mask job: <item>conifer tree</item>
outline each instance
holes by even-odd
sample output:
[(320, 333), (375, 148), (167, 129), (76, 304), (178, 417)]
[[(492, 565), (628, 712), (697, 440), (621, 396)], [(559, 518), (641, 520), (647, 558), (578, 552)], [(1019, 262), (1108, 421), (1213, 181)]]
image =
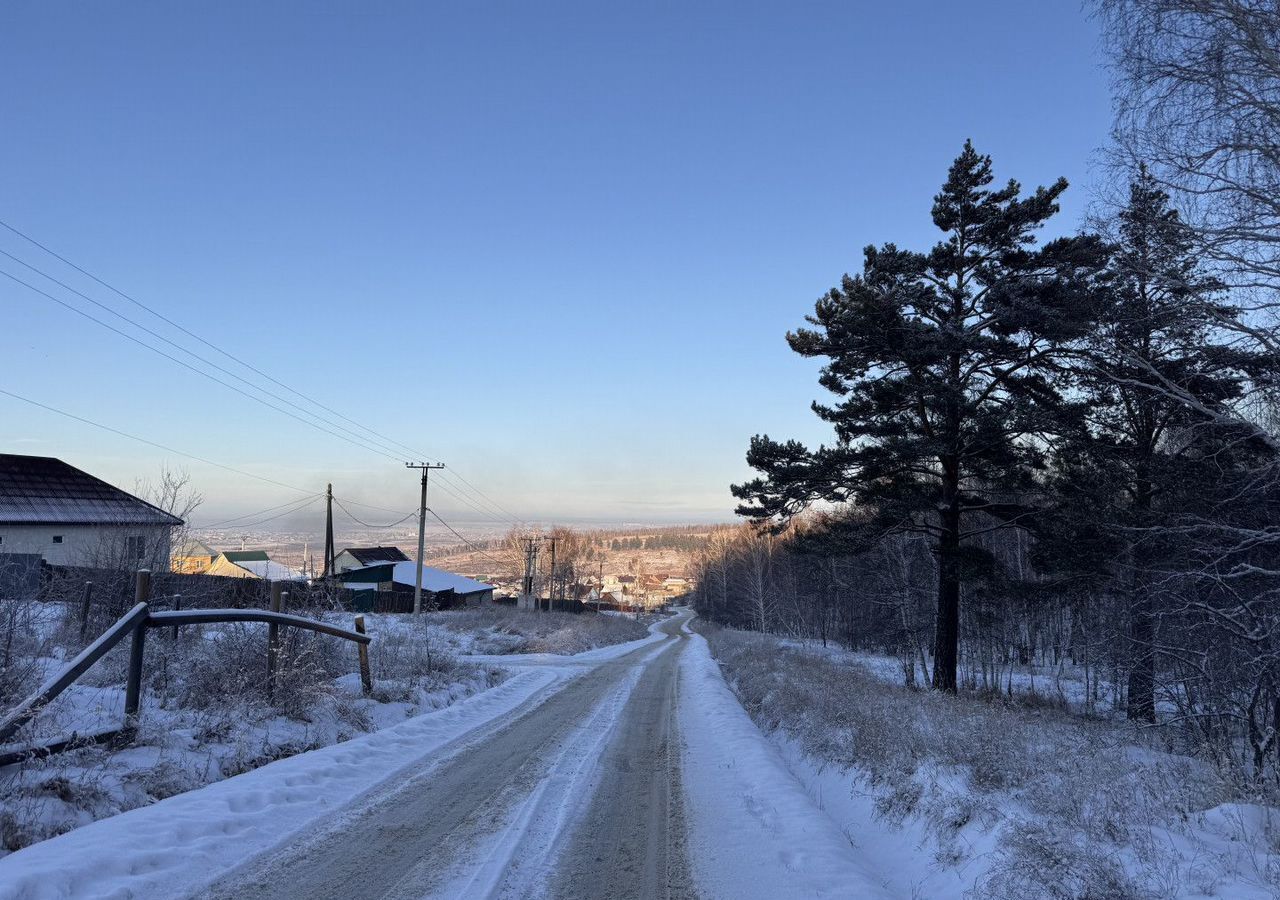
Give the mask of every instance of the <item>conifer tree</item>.
[(1155, 641), (1159, 613), (1151, 579), (1178, 550), (1172, 525), (1208, 502), (1246, 450), (1235, 430), (1207, 426), (1204, 415), (1183, 401), (1189, 395), (1206, 407), (1220, 409), (1240, 396), (1248, 373), (1259, 361), (1224, 341), (1222, 326), (1232, 322), (1238, 313), (1222, 301), (1223, 285), (1203, 272), (1193, 249), (1193, 235), (1150, 174), (1143, 168), (1130, 187), (1128, 205), (1119, 213), (1106, 300), (1099, 308), (1099, 325), (1084, 343), (1078, 383), (1086, 419), (1082, 440), (1067, 441), (1062, 448), (1069, 461), (1060, 468), (1073, 482), (1063, 487), (1074, 505), (1098, 511), (1095, 527), (1108, 533), (1116, 552), (1110, 568), (1128, 615), (1128, 717), (1139, 721), (1155, 721), (1154, 675)]
[(777, 442), (762, 434), (753, 438), (746, 459), (762, 476), (733, 487), (740, 514), (759, 519), (786, 519), (816, 501), (857, 504), (871, 511), (878, 531), (916, 531), (931, 535), (938, 573), (932, 685), (946, 691), (956, 691), (961, 586), (970, 565), (982, 556), (967, 540), (977, 533), (1014, 522), (1027, 513), (1026, 498), (1045, 459), (1040, 437), (1066, 406), (1053, 377), (1060, 349), (1090, 329), (1098, 274), (1106, 258), (1102, 241), (1092, 236), (1063, 238), (1037, 248), (1036, 233), (1057, 210), (1065, 179), (1023, 198), (1015, 180), (993, 190), (991, 160), (966, 143), (934, 201), (931, 219), (945, 237), (928, 252), (905, 251), (892, 244), (865, 248), (862, 274), (848, 276), (817, 303), (808, 327), (786, 335), (791, 348), (801, 355), (826, 359), (819, 382), (838, 399), (833, 404), (814, 403), (814, 412), (834, 427), (836, 442), (812, 450), (796, 441)]

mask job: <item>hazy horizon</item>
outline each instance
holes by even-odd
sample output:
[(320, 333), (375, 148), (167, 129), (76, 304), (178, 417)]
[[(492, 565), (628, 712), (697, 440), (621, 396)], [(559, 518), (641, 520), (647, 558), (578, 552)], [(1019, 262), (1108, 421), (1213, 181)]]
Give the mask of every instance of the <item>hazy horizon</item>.
[[(323, 7), (307, 4), (61, 8), (27, 3), (10, 8), (0, 42), (6, 83), (0, 113), (18, 139), (0, 144), (1, 219), (185, 329), (185, 333), (0, 227), (0, 282), (7, 395), (0, 394), (0, 450), (58, 457), (127, 490), (169, 467), (185, 469), (206, 499), (196, 523), (304, 501), (330, 484), (376, 522), (417, 507), (417, 484), (404, 459), (440, 458), (451, 467), (433, 484), (431, 504), (446, 520), (677, 523), (732, 520), (729, 484), (749, 476), (743, 454), (753, 432), (820, 442), (830, 434), (806, 407), (818, 394), (815, 364), (792, 355), (782, 338), (872, 242), (924, 248), (936, 240), (926, 213), (948, 165), (967, 137), (995, 159), (997, 179), (1017, 178), (1029, 189), (1064, 175), (1073, 181), (1055, 228), (1074, 230), (1089, 202), (1090, 154), (1108, 138), (1108, 101), (1094, 25), (1075, 4), (994, 1), (969, 6), (816, 4), (787, 10), (760, 3), (627, 9), (568, 3), (546, 5)], [(245, 397), (239, 376), (276, 394), (275, 411)], [(146, 445), (52, 411), (57, 410), (153, 442)], [(79, 313), (94, 315), (138, 341), (113, 333)], [(972, 48), (1000, 44), (999, 60)]]

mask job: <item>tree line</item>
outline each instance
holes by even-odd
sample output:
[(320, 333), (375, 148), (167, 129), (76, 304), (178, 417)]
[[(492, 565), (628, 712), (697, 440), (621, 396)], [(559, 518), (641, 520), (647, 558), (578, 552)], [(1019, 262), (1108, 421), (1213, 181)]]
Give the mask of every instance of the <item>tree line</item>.
[(1251, 0), (1100, 0), (1094, 4), (1116, 71), (1116, 138), (1107, 163), (1118, 196), (1076, 234), (1040, 242), (1067, 186), (1064, 179), (1026, 193), (1017, 181), (997, 182), (992, 159), (967, 142), (950, 167), (930, 211), (939, 241), (918, 251), (888, 243), (865, 248), (861, 266), (817, 301), (804, 326), (785, 336), (793, 352), (823, 361), (819, 382), (829, 398), (812, 406), (834, 437), (817, 448), (758, 434), (746, 454), (758, 476), (731, 488), (751, 526), (714, 533), (699, 558), (695, 602), (704, 615), (734, 625), (792, 633), (896, 653), (908, 683), (921, 678), (937, 690), (998, 689), (1019, 665), (1081, 671), (1087, 707), (1108, 702), (1139, 723), (1175, 723), (1217, 754), (1244, 754), (1257, 775), (1280, 759), (1280, 620), (1280, 396), (1275, 309), (1280, 272), (1280, 7)]

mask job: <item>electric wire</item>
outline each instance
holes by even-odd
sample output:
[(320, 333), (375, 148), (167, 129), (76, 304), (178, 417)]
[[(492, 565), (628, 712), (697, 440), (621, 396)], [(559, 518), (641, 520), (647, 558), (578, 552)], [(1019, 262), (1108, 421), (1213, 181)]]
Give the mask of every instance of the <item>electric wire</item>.
[(138, 345), (143, 347), (187, 369), (213, 381), (239, 394), (260, 404), (289, 416), (302, 423), (368, 451), (384, 456), (389, 459), (398, 460), (396, 456), (377, 450), (339, 433), (328, 429), (312, 421), (303, 418), (233, 385), (109, 324), (87, 312), (19, 278), (0, 268), (0, 274), (38, 294)]
[[(380, 433), (343, 414), (321, 402), (277, 379), (262, 370), (188, 329), (144, 303), (73, 262), (46, 245), (5, 221), (0, 219), (0, 225), (12, 233), (139, 308), (149, 313), (182, 333), (307, 402), (335, 416), (388, 443), (419, 455), (424, 455), (407, 445)], [(503, 514), (515, 525), (522, 528), (526, 523), (521, 518), (495, 501), (456, 471), (451, 471), (447, 477), (455, 478), (469, 489), (481, 501)], [(61, 285), (61, 282), (5, 252), (9, 258), (15, 260)], [(254, 384), (256, 390), (275, 396), (283, 402), (288, 402)], [(62, 285), (82, 296), (86, 296), (72, 288)], [(154, 334), (137, 323), (132, 324)], [(189, 350), (184, 350), (191, 355), (200, 358)], [(209, 362), (221, 371), (227, 371)], [(246, 383), (253, 384), (245, 379), (239, 378)], [(476, 508), (474, 504), (467, 502), (469, 506)], [(295, 404), (291, 404), (296, 408), (302, 410)], [(505, 516), (498, 515), (499, 520)]]
[(431, 508), (427, 506), (426, 511), (432, 515), (436, 520), (467, 546), (477, 553), (498, 565), (503, 566), (509, 565), (507, 563), (503, 563), (480, 548), (463, 536)]
[[(309, 498), (295, 499), (287, 503), (213, 523), (203, 524), (197, 527), (204, 529), (214, 529), (234, 524), (236, 528), (247, 527), (276, 519), (307, 507), (323, 497), (318, 493)], [(287, 510), (279, 515), (257, 522), (237, 524), (244, 519), (251, 519), (278, 510), (284, 509), (286, 507), (296, 507)]]
[[(303, 415), (312, 417), (356, 439), (377, 447), (391, 458), (398, 458), (398, 452), (391, 446), (371, 439), (365, 434), (327, 420), (293, 401), (276, 393), (197, 353), (60, 280), (41, 269), (0, 248), (0, 254), (135, 328), (246, 386), (290, 407)], [(2, 274), (33, 290), (40, 290), (0, 269)], [(267, 404), (272, 409), (289, 414), (286, 410)], [(69, 309), (81, 312), (70, 305), (63, 303)], [(109, 327), (95, 318), (90, 316), (97, 323)], [(57, 302), (63, 302), (44, 294)]]
[(358, 518), (348, 510), (346, 508), (339, 499), (335, 495), (334, 503), (351, 519), (364, 527), (378, 529), (386, 529), (391, 528), (403, 523), (413, 516), (418, 515), (416, 511), (409, 513), (395, 522), (386, 525), (368, 523)]
[[(318, 495), (297, 506), (297, 507), (257, 521), (241, 523), (234, 526), (236, 530), (247, 528), (255, 527), (284, 517), (301, 511), (317, 503), (323, 496)], [(200, 526), (204, 529), (209, 529), (217, 526)]]
[(51, 406), (4, 389), (0, 387), (0, 394), (56, 414), (135, 441), (230, 472), (280, 487), (310, 495), (314, 490), (302, 488), (249, 472), (159, 443)]

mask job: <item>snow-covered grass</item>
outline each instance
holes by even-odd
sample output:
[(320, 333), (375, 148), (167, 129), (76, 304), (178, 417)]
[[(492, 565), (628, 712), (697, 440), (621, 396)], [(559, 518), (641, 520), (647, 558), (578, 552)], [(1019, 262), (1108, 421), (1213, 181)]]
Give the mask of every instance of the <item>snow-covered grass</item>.
[(497, 655), (537, 653), (569, 655), (644, 638), (648, 633), (647, 622), (589, 612), (580, 614), (519, 609), (508, 606), (490, 606), (440, 613), (434, 622), (440, 626), (440, 636), (458, 654)]
[(851, 841), (870, 845), (886, 862), (897, 854), (902, 864), (888, 866), (887, 882), (901, 891), (930, 897), (1055, 898), (1273, 897), (1280, 883), (1279, 813), (1205, 763), (1160, 746), (1160, 732), (1141, 733), (1112, 723), (1085, 720), (1051, 707), (1004, 704), (906, 689), (848, 660), (790, 645), (769, 636), (706, 627), (707, 640), (744, 707), (762, 729), (773, 735), (792, 769), (850, 831)]
[[(123, 750), (91, 745), (60, 755), (0, 768), (0, 856), (91, 821), (257, 768), (276, 759), (336, 743), (448, 705), (499, 683), (506, 673), (492, 666), (462, 661), (444, 648), (435, 648), (408, 624), (384, 628), (370, 649), (375, 686), (372, 697), (362, 697), (354, 643), (284, 628), (274, 691), (268, 696), (265, 674), (266, 626), (236, 625), (181, 629), (176, 638), (167, 630), (152, 631), (147, 643), (145, 686), (139, 734), (133, 745)], [(118, 727), (122, 718), (127, 642), (111, 652), (19, 733), (22, 740), (46, 739)], [(43, 674), (51, 673), (77, 647), (42, 645), (49, 654), (35, 660)]]

